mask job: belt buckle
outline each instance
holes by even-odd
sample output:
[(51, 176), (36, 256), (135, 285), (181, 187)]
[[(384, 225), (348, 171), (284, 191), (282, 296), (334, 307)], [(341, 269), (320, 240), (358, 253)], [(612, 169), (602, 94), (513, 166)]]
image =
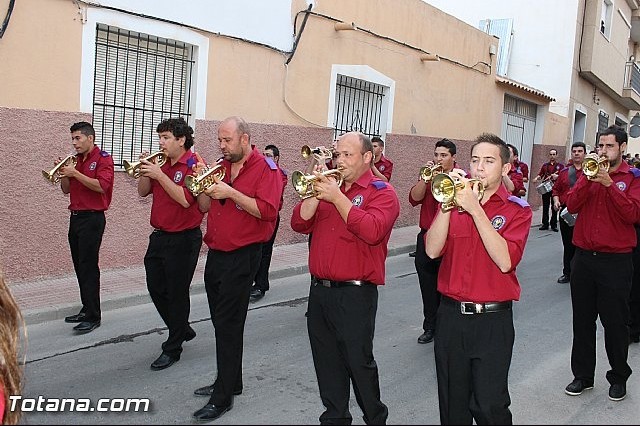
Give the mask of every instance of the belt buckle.
[[(479, 303), (469, 302), (460, 302), (461, 313), (464, 315), (477, 314), (483, 313), (484, 312), (484, 308), (483, 304)], [(471, 309), (467, 310), (467, 308), (468, 307)]]

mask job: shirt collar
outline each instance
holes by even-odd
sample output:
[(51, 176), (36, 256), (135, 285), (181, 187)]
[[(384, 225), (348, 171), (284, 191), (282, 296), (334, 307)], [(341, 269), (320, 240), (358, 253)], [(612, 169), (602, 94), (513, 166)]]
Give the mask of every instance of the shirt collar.
[(374, 176), (371, 170), (369, 169), (359, 177), (353, 184), (356, 184), (364, 188), (368, 187), (370, 183), (374, 178)]

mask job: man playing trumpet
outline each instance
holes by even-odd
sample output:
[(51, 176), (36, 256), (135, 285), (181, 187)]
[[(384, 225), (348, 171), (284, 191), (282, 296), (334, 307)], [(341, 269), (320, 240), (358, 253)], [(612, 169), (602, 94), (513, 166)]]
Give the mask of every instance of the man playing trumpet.
[(203, 214), (199, 209), (196, 199), (184, 185), (185, 178), (193, 173), (193, 167), (197, 162), (197, 156), (189, 150), (193, 145), (193, 130), (183, 118), (172, 118), (162, 121), (157, 127), (160, 147), (166, 158), (162, 166), (152, 161), (145, 159), (146, 153), (140, 154), (138, 192), (141, 197), (153, 196), (150, 219), (151, 225), (154, 229), (150, 235), (148, 248), (144, 258), (147, 286), (151, 298), (160, 316), (168, 328), (168, 337), (162, 345), (162, 353), (151, 365), (151, 370), (161, 370), (169, 367), (180, 359), (183, 342), (192, 340), (196, 334), (189, 324), (190, 304), (189, 289), (196, 267), (202, 242), (201, 225)]
[(321, 399), (326, 408), (320, 419), (321, 424), (350, 424), (352, 419), (349, 409), (350, 387), (352, 381), (358, 404), (362, 410), (366, 424), (385, 424), (388, 414), (387, 406), (381, 401), (377, 366), (373, 354), (373, 342), (379, 285), (384, 285), (387, 245), (393, 225), (399, 214), (399, 202), (393, 187), (373, 175), (371, 168), (373, 157), (373, 147), (368, 137), (360, 133), (350, 132), (340, 137), (337, 146), (337, 165), (343, 179), (341, 187), (333, 177), (319, 172), (321, 168), (317, 168), (315, 174), (317, 178), (313, 183), (315, 196), (304, 199), (295, 207), (291, 220), (292, 229), (303, 234), (313, 233), (309, 255), (309, 268), (313, 278), (309, 296), (307, 325), (313, 358)]

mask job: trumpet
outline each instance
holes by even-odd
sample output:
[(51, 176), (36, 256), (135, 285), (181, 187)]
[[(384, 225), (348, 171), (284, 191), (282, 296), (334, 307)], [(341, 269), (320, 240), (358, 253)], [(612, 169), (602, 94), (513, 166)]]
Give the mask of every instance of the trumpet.
[[(305, 175), (299, 171), (294, 171), (291, 178), (292, 184), (295, 190), (303, 200), (309, 198), (314, 197), (318, 195), (314, 188), (314, 183), (318, 180), (318, 176), (314, 175)], [(334, 178), (338, 183), (339, 187), (343, 181), (342, 173), (336, 169), (330, 169), (332, 170), (327, 170), (321, 173), (321, 175)]]
[(136, 179), (140, 177), (140, 168), (142, 165), (142, 161), (144, 160), (152, 162), (155, 160), (155, 163), (160, 166), (164, 165), (167, 159), (166, 154), (162, 151), (158, 151), (136, 162), (130, 162), (126, 160), (123, 160), (123, 166), (128, 175)]
[(75, 166), (77, 162), (77, 158), (75, 154), (70, 154), (59, 162), (54, 168), (49, 171), (42, 170), (43, 177), (50, 181), (51, 183), (55, 184), (59, 182), (62, 176), (60, 175), (59, 170), (63, 167), (68, 166), (66, 165), (71, 165)]
[(197, 176), (190, 175), (185, 178), (185, 187), (191, 192), (193, 196), (197, 196), (216, 183), (214, 178), (218, 177), (218, 181), (224, 179), (226, 172), (224, 166), (217, 164), (213, 166), (205, 166), (201, 172)]
[(319, 162), (333, 158), (333, 151), (323, 146), (319, 146), (311, 149), (308, 145), (304, 145), (301, 149), (301, 154), (304, 159), (307, 159), (312, 156)]
[(601, 157), (596, 154), (589, 154), (585, 156), (582, 164), (583, 172), (589, 180), (593, 179), (598, 173), (601, 167), (607, 172), (608, 172), (610, 164), (608, 159), (604, 156)]
[(426, 166), (421, 167), (419, 175), (420, 179), (427, 183), (432, 180), (434, 176), (440, 173), (443, 173), (443, 168), (441, 164), (435, 164), (431, 166), (424, 165)]
[(478, 200), (481, 200), (484, 194), (484, 187), (481, 181), (477, 179), (469, 179), (468, 181), (464, 181), (458, 176), (454, 174), (439, 173), (433, 178), (431, 190), (434, 197), (437, 201), (441, 203), (441, 211), (446, 212), (458, 206), (458, 212), (464, 212), (463, 208), (457, 205), (455, 197), (457, 191), (461, 190), (465, 187), (467, 183), (473, 184), (477, 181), (479, 191), (478, 196)]

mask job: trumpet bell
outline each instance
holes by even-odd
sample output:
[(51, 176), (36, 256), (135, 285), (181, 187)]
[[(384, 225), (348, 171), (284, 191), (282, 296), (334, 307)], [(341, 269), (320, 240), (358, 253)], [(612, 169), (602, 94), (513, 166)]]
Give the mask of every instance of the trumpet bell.
[(607, 158), (603, 156), (601, 157), (596, 154), (589, 154), (585, 156), (582, 164), (583, 172), (587, 177), (589, 179), (593, 179), (598, 173), (601, 168), (608, 172), (610, 164)]
[[(136, 179), (140, 177), (140, 168), (142, 164), (142, 160), (134, 162), (130, 162), (126, 160), (123, 160), (123, 167), (128, 175)], [(150, 161), (155, 161), (155, 163), (161, 167), (165, 164), (167, 157), (163, 151), (159, 151), (146, 157), (143, 160)]]
[(459, 212), (463, 212), (465, 210), (456, 204), (456, 192), (462, 190), (468, 182), (471, 185), (478, 183), (478, 200), (482, 200), (484, 193), (484, 187), (481, 181), (477, 179), (469, 179), (467, 182), (463, 181), (457, 176), (444, 173), (440, 173), (433, 177), (431, 186), (432, 194), (436, 200), (441, 203), (441, 208), (443, 212), (449, 211), (450, 210), (457, 206)]
[(421, 167), (419, 175), (421, 180), (427, 183), (432, 180), (434, 176), (440, 173), (443, 173), (443, 168), (441, 164), (437, 164), (430, 166), (426, 166)]
[(323, 146), (319, 146), (311, 149), (308, 145), (303, 145), (301, 149), (301, 154), (304, 159), (307, 159), (312, 156), (316, 158), (319, 162), (333, 158), (333, 151)]
[(75, 166), (77, 162), (77, 158), (76, 158), (75, 154), (70, 154), (61, 161), (52, 169), (50, 171), (42, 170), (42, 174), (45, 179), (54, 184), (58, 183), (60, 181), (61, 177), (58, 171), (63, 167), (69, 164)]
[(190, 175), (185, 178), (185, 187), (195, 196), (197, 196), (216, 183), (215, 180), (216, 176), (220, 180), (224, 179), (226, 172), (224, 166), (217, 164), (212, 167), (206, 166), (197, 176)]
[[(315, 175), (305, 175), (299, 171), (294, 171), (292, 174), (291, 181), (294, 188), (302, 200), (313, 197), (318, 195), (314, 188), (314, 184), (319, 178)], [(336, 169), (332, 169), (323, 172), (322, 175), (327, 177), (331, 177), (335, 179), (340, 187), (343, 182), (343, 177), (341, 172)]]

